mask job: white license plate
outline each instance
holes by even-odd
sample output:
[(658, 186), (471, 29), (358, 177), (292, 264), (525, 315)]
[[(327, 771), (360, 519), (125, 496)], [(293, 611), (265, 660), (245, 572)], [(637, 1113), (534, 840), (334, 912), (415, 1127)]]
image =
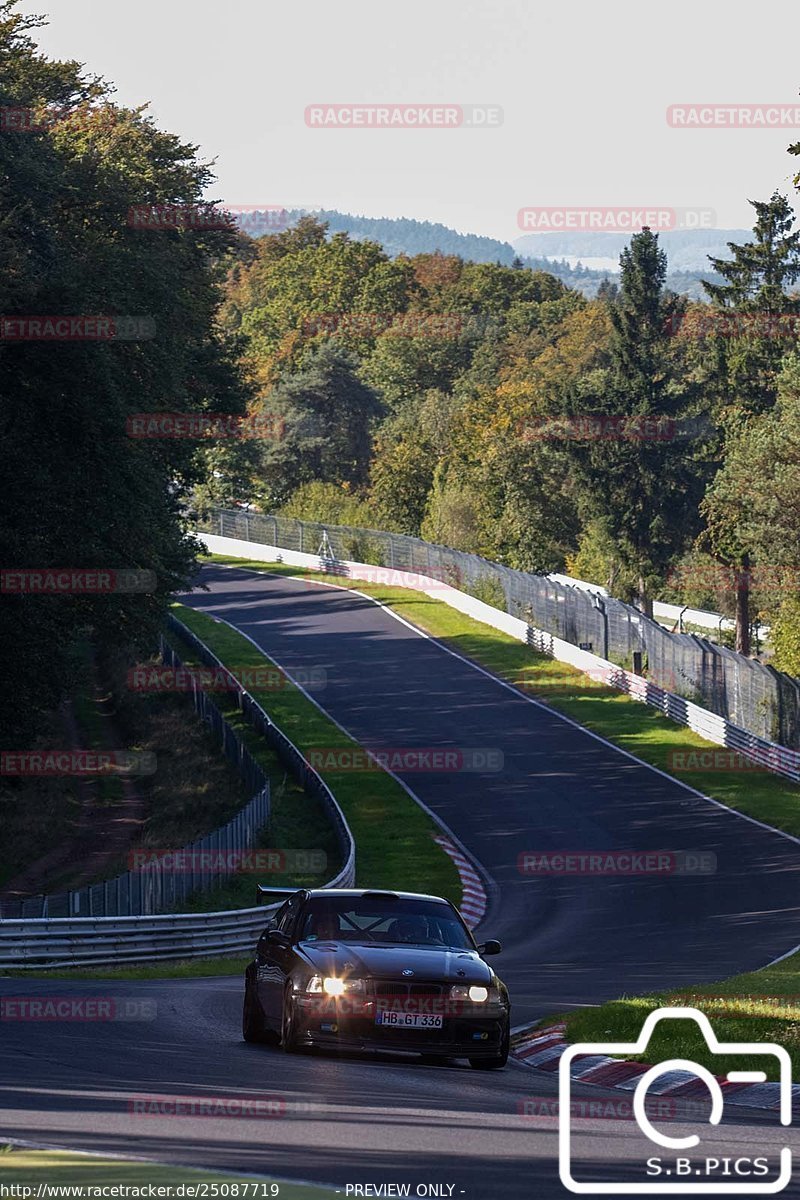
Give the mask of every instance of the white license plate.
[(408, 1013), (389, 1011), (377, 1012), (376, 1019), (377, 1025), (401, 1028), (418, 1028), (439, 1029), (443, 1028), (443, 1016), (439, 1014), (430, 1014)]

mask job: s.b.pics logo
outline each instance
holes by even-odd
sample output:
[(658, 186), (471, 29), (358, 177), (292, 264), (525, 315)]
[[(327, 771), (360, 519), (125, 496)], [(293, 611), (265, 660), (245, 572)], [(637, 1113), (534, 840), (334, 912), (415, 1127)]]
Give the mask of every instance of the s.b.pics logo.
[[(768, 1089), (765, 1107), (775, 1114), (775, 1126), (791, 1125), (791, 1060), (786, 1049), (773, 1043), (719, 1042), (706, 1015), (694, 1007), (659, 1008), (647, 1017), (636, 1043), (574, 1043), (562, 1055), (559, 1066), (559, 1172), (562, 1184), (571, 1193), (589, 1195), (711, 1195), (724, 1196), (777, 1194), (792, 1180), (792, 1152), (775, 1130), (759, 1125), (759, 1136), (749, 1145), (743, 1139), (754, 1132), (737, 1124), (722, 1124), (725, 1107), (742, 1089), (755, 1086)], [(587, 1134), (572, 1117), (570, 1090), (575, 1060), (582, 1059), (582, 1065), (613, 1065), (618, 1058), (645, 1054), (657, 1023), (676, 1019), (695, 1022), (712, 1054), (740, 1060), (742, 1069), (729, 1069), (720, 1077), (691, 1059), (673, 1058), (644, 1068), (633, 1089), (632, 1108), (637, 1134), (633, 1144), (626, 1138), (623, 1178), (613, 1180), (608, 1146), (598, 1157), (596, 1133)], [(656, 1096), (704, 1097), (705, 1121), (682, 1121), (667, 1134), (648, 1100), (650, 1091)], [(767, 1070), (753, 1069), (754, 1058), (759, 1067), (777, 1066), (778, 1083), (767, 1084)]]

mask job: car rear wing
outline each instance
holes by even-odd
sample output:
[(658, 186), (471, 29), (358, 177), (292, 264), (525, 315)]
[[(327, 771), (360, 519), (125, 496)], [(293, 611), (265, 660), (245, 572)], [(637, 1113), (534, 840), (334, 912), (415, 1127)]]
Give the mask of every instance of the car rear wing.
[(307, 889), (294, 887), (273, 887), (258, 884), (256, 888), (256, 904), (272, 903), (277, 903), (294, 895), (299, 893), (303, 893), (307, 896), (310, 894)]

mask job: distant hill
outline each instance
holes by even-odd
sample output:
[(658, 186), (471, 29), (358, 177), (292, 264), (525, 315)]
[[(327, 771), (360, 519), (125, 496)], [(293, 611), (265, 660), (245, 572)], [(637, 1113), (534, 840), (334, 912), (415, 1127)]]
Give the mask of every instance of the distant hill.
[[(569, 258), (592, 259), (610, 257), (617, 258), (630, 239), (630, 235), (622, 233), (572, 231), (561, 233), (533, 233), (520, 236), (513, 243), (518, 254), (550, 258)], [(727, 244), (731, 242), (740, 243), (749, 241), (753, 232), (741, 229), (706, 229), (702, 230), (673, 230), (659, 233), (659, 243), (668, 255), (669, 270), (675, 272), (700, 272), (705, 275), (708, 270), (708, 255), (721, 258), (730, 257)]]
[[(525, 267), (554, 275), (567, 286), (578, 290), (590, 298), (595, 296), (602, 281), (615, 276), (618, 266), (597, 270), (567, 259), (611, 259), (616, 264), (622, 249), (630, 239), (627, 235), (605, 233), (545, 234), (539, 233), (524, 235), (511, 243), (475, 234), (462, 234), (442, 224), (403, 218), (374, 218), (344, 213), (334, 210), (314, 210), (312, 215), (328, 223), (330, 233), (345, 232), (354, 238), (379, 242), (390, 256), (440, 252), (478, 263), (497, 263), (508, 266), (520, 259)], [(749, 234), (742, 230), (667, 231), (659, 236), (669, 259), (668, 287), (697, 299), (704, 299), (700, 278), (718, 282), (718, 277), (708, 270), (706, 255), (727, 256), (726, 241), (747, 241)], [(245, 231), (255, 237), (273, 234), (282, 226), (295, 224), (306, 210), (289, 210), (285, 214), (265, 213), (260, 223), (258, 214), (250, 213), (238, 220)]]

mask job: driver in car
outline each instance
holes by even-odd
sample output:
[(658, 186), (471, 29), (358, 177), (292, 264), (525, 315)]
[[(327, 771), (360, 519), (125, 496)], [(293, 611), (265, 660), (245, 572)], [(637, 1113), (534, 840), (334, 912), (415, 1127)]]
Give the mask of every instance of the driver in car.
[(307, 940), (321, 941), (340, 940), (340, 929), (338, 917), (332, 913), (324, 911), (311, 916), (310, 921), (310, 928), (307, 927), (305, 936)]
[(424, 943), (428, 941), (428, 933), (427, 924), (423, 918), (415, 916), (404, 916), (393, 921), (388, 931), (389, 939), (395, 942), (414, 944)]

